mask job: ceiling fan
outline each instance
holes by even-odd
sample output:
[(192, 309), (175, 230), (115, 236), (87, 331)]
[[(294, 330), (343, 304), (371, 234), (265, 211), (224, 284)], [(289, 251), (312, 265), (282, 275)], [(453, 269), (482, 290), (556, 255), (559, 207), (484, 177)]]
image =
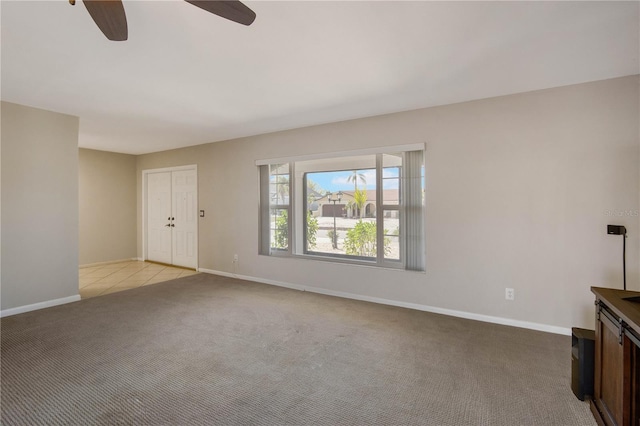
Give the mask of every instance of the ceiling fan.
[[(121, 0), (82, 0), (92, 18), (96, 24), (108, 39), (114, 41), (123, 41), (128, 39), (128, 29), (124, 7)], [(256, 14), (249, 8), (238, 0), (202, 0), (198, 1), (184, 0), (187, 2), (209, 12), (232, 21), (248, 26), (255, 20)], [(76, 0), (69, 0), (70, 4), (75, 5)]]

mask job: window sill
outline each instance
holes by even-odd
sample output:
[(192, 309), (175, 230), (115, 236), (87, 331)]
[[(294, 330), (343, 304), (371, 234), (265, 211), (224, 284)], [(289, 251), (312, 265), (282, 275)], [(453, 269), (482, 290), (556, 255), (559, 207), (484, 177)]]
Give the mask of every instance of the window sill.
[(397, 266), (390, 263), (379, 264), (374, 261), (369, 261), (365, 260), (344, 258), (329, 255), (315, 254), (298, 254), (278, 253), (276, 254), (270, 255), (260, 254), (264, 256), (282, 259), (300, 259), (308, 261), (316, 261), (341, 265), (354, 266), (363, 268), (404, 272), (426, 274), (426, 271), (410, 270), (405, 269), (399, 261)]

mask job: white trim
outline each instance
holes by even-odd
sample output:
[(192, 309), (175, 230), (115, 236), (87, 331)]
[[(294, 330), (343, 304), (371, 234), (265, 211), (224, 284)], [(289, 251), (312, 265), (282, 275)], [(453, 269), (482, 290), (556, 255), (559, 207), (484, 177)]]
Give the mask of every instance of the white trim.
[(302, 285), (249, 276), (233, 274), (226, 272), (201, 268), (197, 271), (211, 274), (283, 287), (302, 291), (306, 291), (321, 294), (388, 305), (445, 315), (496, 324), (528, 329), (569, 336), (572, 334), (570, 328), (561, 327), (531, 322), (454, 310), (406, 302), (355, 294)]
[(140, 258), (135, 257), (131, 258), (130, 258), (118, 260), (99, 262), (80, 265), (79, 264), (79, 269), (87, 268), (92, 267), (101, 266), (118, 263), (132, 261), (136, 261), (140, 260)]
[(193, 165), (188, 165), (169, 167), (150, 169), (143, 170), (143, 175), (146, 173), (157, 173), (164, 172), (181, 171), (186, 170), (197, 169), (197, 164), (191, 164)]
[(142, 257), (138, 257), (137, 260), (142, 261), (147, 260), (147, 234), (146, 221), (147, 213), (146, 209), (147, 183), (147, 178), (148, 174), (155, 173), (191, 170), (195, 170), (196, 174), (196, 194), (197, 198), (196, 215), (196, 261), (195, 270), (198, 271), (199, 259), (199, 223), (200, 219), (199, 210), (199, 181), (197, 164), (151, 169), (142, 170), (142, 197), (141, 204), (142, 210), (141, 214), (142, 234)]
[(413, 151), (426, 150), (426, 143), (420, 143), (418, 144), (411, 144), (371, 148), (345, 151), (303, 155), (287, 157), (283, 157), (268, 159), (260, 159), (255, 161), (255, 165), (258, 166), (291, 162), (344, 157), (362, 155), (377, 154), (392, 153), (400, 151)]
[(81, 299), (80, 294), (72, 296), (51, 300), (46, 301), (28, 305), (7, 309), (0, 311), (0, 317), (4, 317), (19, 314), (51, 307), (74, 302), (80, 301)]

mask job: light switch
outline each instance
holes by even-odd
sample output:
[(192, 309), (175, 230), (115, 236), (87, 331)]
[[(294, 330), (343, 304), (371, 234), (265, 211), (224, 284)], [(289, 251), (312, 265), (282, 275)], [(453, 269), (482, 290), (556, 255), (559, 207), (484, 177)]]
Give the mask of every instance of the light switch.
[(205, 217), (205, 212), (204, 210), (200, 210), (200, 217)]

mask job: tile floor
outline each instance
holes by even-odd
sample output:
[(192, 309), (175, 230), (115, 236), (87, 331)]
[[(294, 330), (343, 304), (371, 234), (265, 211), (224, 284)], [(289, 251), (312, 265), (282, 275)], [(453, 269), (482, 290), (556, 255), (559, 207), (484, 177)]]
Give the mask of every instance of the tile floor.
[(131, 261), (120, 262), (82, 268), (79, 271), (79, 289), (82, 300), (88, 298), (161, 282), (166, 281), (185, 276), (196, 274), (197, 272), (193, 270), (153, 263), (149, 262)]

